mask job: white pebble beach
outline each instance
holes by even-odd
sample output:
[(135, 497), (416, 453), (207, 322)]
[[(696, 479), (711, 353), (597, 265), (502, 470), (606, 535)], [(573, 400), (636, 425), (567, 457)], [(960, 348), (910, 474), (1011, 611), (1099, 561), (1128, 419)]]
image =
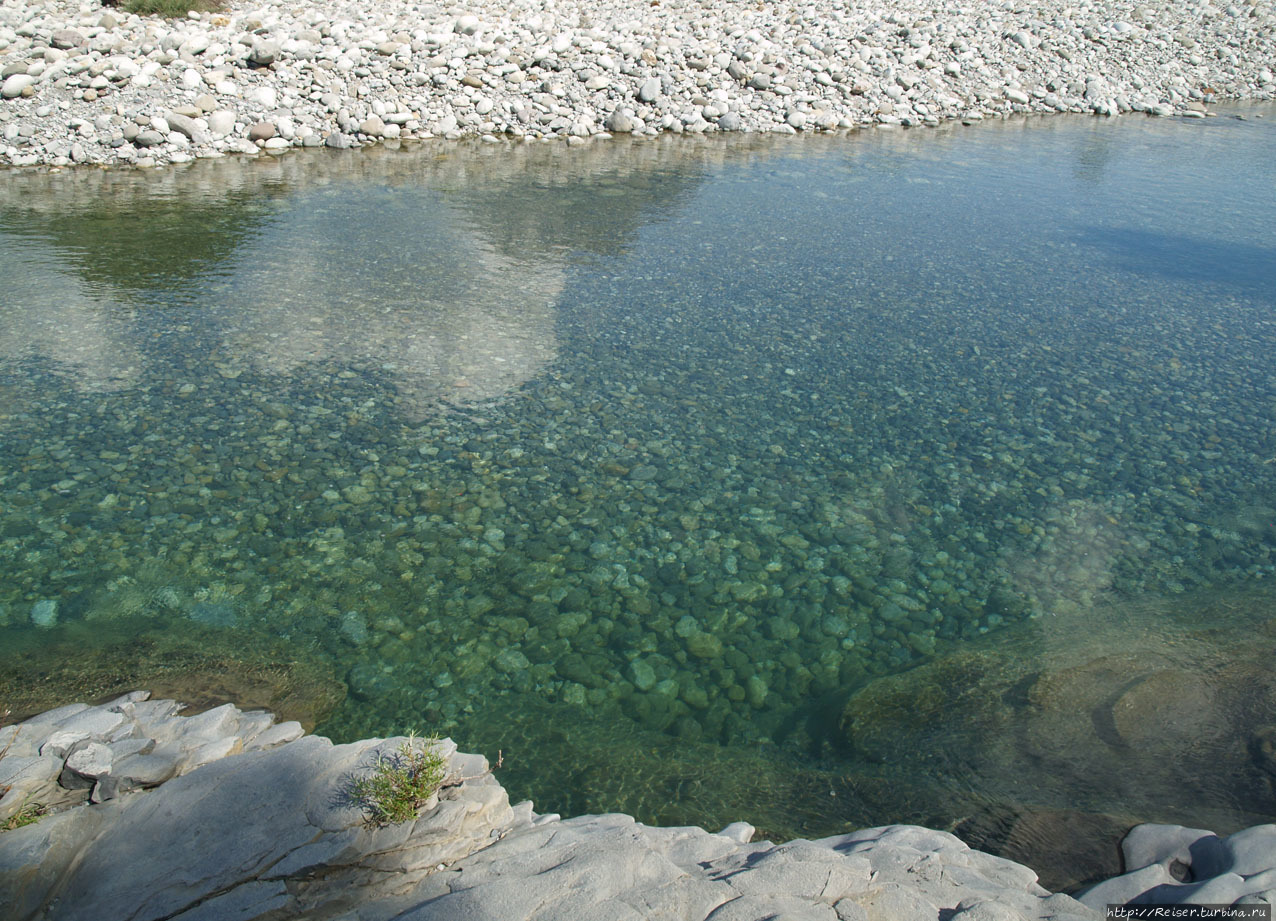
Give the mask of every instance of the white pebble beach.
[(870, 126), (926, 127), (945, 122), (1056, 112), (1206, 117), (1217, 100), (1269, 100), (1276, 96), (1276, 14), (1269, 3), (1181, 2), (1177, 0), (1013, 3), (989, 2), (680, 2), (676, 0), (521, 0), (452, 6), (404, 2), (229, 3), (222, 11), (167, 20), (70, 0), (4, 0), (0, 13), (0, 163), (16, 166), (116, 165), (145, 167), (227, 155), (278, 155), (299, 147), (349, 148), (401, 139), (477, 137), (487, 141), (556, 139), (575, 145), (620, 134), (840, 131)]

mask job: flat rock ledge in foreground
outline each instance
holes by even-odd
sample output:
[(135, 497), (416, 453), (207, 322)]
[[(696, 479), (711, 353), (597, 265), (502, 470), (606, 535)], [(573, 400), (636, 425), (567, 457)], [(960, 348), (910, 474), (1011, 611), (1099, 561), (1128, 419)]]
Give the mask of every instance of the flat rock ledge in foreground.
[(750, 843), (754, 828), (739, 822), (714, 835), (699, 828), (650, 828), (620, 814), (563, 819), (533, 813), (531, 802), (512, 807), (481, 756), (460, 754), (449, 740), (440, 742), (454, 776), (470, 778), (444, 789), (437, 804), (412, 823), (369, 828), (350, 794), (351, 779), (368, 774), (380, 753), (396, 750), (402, 740), (366, 740), (344, 746), (300, 733), (300, 727), (228, 705), (190, 717), (180, 716), (181, 705), (136, 692), (101, 706), (70, 705), (0, 730), (0, 820), (29, 802), (59, 803), (62, 810), (0, 835), (0, 909), (10, 919), (118, 919), (122, 921), (308, 918), (359, 921), (470, 921), (672, 919), (827, 921), (1095, 919), (1106, 901), (1165, 893), (1190, 870), (1200, 884), (1209, 870), (1222, 881), (1213, 886), (1191, 885), (1176, 894), (1258, 898), (1276, 860), (1276, 826), (1261, 826), (1224, 839), (1174, 826), (1141, 826), (1126, 841), (1127, 865), (1140, 868), (1091, 890), (1088, 905), (1041, 888), (1032, 869), (971, 849), (951, 834), (912, 826), (886, 826), (813, 841)]

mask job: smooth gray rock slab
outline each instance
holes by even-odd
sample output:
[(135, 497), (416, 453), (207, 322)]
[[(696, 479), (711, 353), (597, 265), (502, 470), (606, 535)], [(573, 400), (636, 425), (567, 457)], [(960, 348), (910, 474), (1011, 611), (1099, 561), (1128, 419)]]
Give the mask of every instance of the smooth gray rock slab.
[(178, 760), (176, 756), (167, 757), (162, 754), (155, 753), (139, 754), (124, 756), (114, 763), (112, 770), (113, 776), (126, 788), (146, 787), (158, 785), (174, 777), (178, 769)]
[[(116, 800), (100, 808), (119, 807), (120, 813), (77, 866), (69, 869), (59, 898), (58, 917), (67, 921), (105, 918), (167, 918), (268, 869), (280, 856), (308, 844), (316, 835), (305, 815), (313, 797), (331, 797), (336, 778), (323, 768), (352, 769), (357, 753), (348, 750), (335, 758), (331, 746), (313, 738), (272, 754), (283, 763), (267, 764), (266, 754), (242, 756), (257, 762), (246, 764), (227, 759), (170, 782), (149, 795)], [(296, 778), (295, 785), (268, 781), (270, 775)], [(352, 810), (351, 824), (358, 823), (358, 814)], [(334, 781), (319, 790), (320, 780)]]
[[(1066, 896), (1050, 895), (1035, 884), (1035, 873), (1025, 868), (1010, 873), (999, 858), (972, 851), (952, 835), (908, 826), (894, 826), (816, 841), (744, 844), (726, 835), (712, 835), (700, 829), (651, 829), (623, 816), (589, 816), (531, 826), (425, 880), (393, 905), (401, 914), (363, 913), (359, 921), (380, 921), (392, 917), (406, 921), (546, 921), (550, 919), (623, 918), (734, 921), (770, 918), (807, 921), (939, 921), (964, 903), (971, 921), (1015, 921), (1032, 918), (1095, 919), (1100, 916)], [(947, 868), (964, 871), (968, 886), (955, 885)], [(706, 852), (721, 856), (704, 860)]]
[(1244, 904), (1254, 898), (1260, 900), (1265, 898), (1270, 901), (1270, 893), (1276, 890), (1276, 869), (1271, 869), (1245, 878), (1247, 894), (1236, 901)]
[(57, 776), (63, 765), (62, 759), (51, 753), (47, 755), (17, 756), (7, 755), (0, 763), (0, 786), (16, 786), (25, 780), (36, 779), (50, 779)]
[[(248, 741), (275, 726), (273, 714), (266, 711), (250, 711), (239, 714), (236, 733), (244, 742), (246, 748)], [(301, 733), (295, 737), (299, 738)]]
[[(0, 760), (0, 791), (4, 791), (0, 798), (0, 821), (9, 819), (31, 803), (43, 805), (57, 803), (76, 798), (78, 794), (68, 792), (58, 784), (59, 775), (64, 769), (62, 758), (52, 755), (14, 755), (10, 753)], [(3, 885), (0, 881), (0, 896), (3, 896)]]
[(864, 889), (873, 873), (868, 859), (858, 855), (841, 855), (830, 848), (803, 841), (794, 841), (766, 851), (750, 860), (738, 870), (722, 878), (741, 894), (752, 895), (783, 893), (812, 901), (827, 900), (830, 904), (849, 892)]
[(177, 743), (188, 749), (235, 734), (238, 727), (238, 710), (231, 704), (226, 704), (192, 716), (178, 719), (167, 719), (148, 728), (147, 735), (155, 739), (158, 744), (169, 742)]
[(151, 735), (157, 727), (165, 723), (182, 710), (184, 706), (173, 700), (164, 699), (160, 700), (126, 701), (112, 706), (123, 715), (136, 723), (143, 734)]
[[(1186, 902), (1194, 904), (1232, 904), (1250, 891), (1243, 876), (1233, 872), (1226, 872), (1218, 875), (1197, 885), (1174, 887), (1173, 895), (1178, 897), (1170, 900), (1181, 903)], [(1159, 901), (1159, 892), (1143, 897), (1151, 901)]]
[(77, 714), (90, 709), (89, 705), (81, 703), (73, 703), (47, 711), (22, 722), (24, 732), (34, 727), (43, 725), (56, 726), (73, 716)]
[(1103, 911), (1107, 904), (1129, 904), (1148, 891), (1162, 887), (1173, 886), (1176, 882), (1165, 867), (1159, 864), (1153, 864), (1099, 883), (1080, 892), (1076, 897), (1078, 901), (1097, 911)]
[(107, 744), (113, 759), (117, 764), (119, 760), (132, 755), (147, 754), (154, 750), (155, 746), (154, 740), (149, 738), (128, 738)]
[(274, 911), (286, 912), (291, 901), (287, 885), (283, 880), (270, 880), (242, 885), (223, 895), (216, 896), (174, 917), (173, 921), (227, 921), (231, 919), (263, 917)]
[(58, 730), (51, 734), (39, 745), (39, 754), (65, 758), (75, 745), (88, 737), (88, 733), (72, 731)]
[(245, 750), (250, 751), (270, 748), (300, 739), (305, 734), (302, 726), (296, 720), (274, 725), (255, 735), (245, 745)]
[(128, 721), (123, 714), (106, 709), (96, 707), (72, 715), (60, 722), (58, 726), (58, 732), (76, 733), (84, 737), (106, 738), (124, 725)]
[(55, 918), (54, 914), (44, 911), (43, 903), (49, 892), (59, 889), (61, 877), (80, 849), (100, 831), (107, 818), (101, 810), (94, 809), (72, 811), (46, 817), (34, 824), (0, 835), (0, 903), (6, 910), (6, 919)]
[[(224, 757), (145, 793), (118, 795), (126, 782), (152, 782), (171, 772), (177, 758), (188, 753), (175, 741), (157, 747), (154, 754), (126, 756), (97, 787), (98, 805), (70, 810), (0, 836), (0, 892), (23, 908), (12, 921), (47, 921), (248, 918), (278, 911), (307, 916), (354, 893), (369, 901), (422, 875), (492, 843), (517, 820), (503, 789), (488, 775), (442, 791), (437, 807), (414, 822), (383, 828), (368, 827), (348, 788), (353, 778), (371, 771), (378, 751), (396, 748), (401, 740), (374, 740), (339, 746), (312, 735), (269, 750)], [(200, 740), (215, 727), (237, 729), (237, 712), (221, 709), (172, 721), (193, 726), (188, 734), (181, 725), (168, 732), (182, 741)], [(440, 750), (450, 757), (456, 747), (445, 739)], [(238, 742), (237, 737), (223, 737), (221, 743)]]
[(939, 907), (914, 888), (893, 881), (872, 887), (864, 893), (855, 893), (838, 903), (848, 902), (861, 908), (868, 921), (939, 921)]
[(1141, 825), (1132, 830), (1121, 844), (1130, 871), (1089, 888), (1078, 895), (1079, 900), (1096, 909), (1110, 903), (1231, 904), (1266, 892), (1276, 880), (1276, 824), (1253, 826), (1222, 839), (1208, 831), (1169, 825)]
[(240, 739), (234, 736), (211, 739), (198, 744), (186, 752), (179, 768), (179, 773), (187, 773), (205, 765), (241, 752), (242, 746)]
[(1195, 845), (1199, 851), (1212, 845), (1208, 843), (1197, 844), (1209, 838), (1215, 850), (1221, 846), (1213, 832), (1176, 825), (1150, 824), (1135, 826), (1120, 843), (1126, 871), (1131, 871), (1155, 864), (1164, 864), (1176, 860), (1189, 867), (1193, 861), (1192, 849)]
[[(20, 744), (24, 745), (22, 753), (38, 752), (39, 745), (27, 745), (26, 738), (21, 731), (20, 727), (15, 725), (0, 727), (0, 749), (17, 754), (16, 748)], [(19, 737), (24, 740), (19, 744)]]
[(1227, 837), (1223, 843), (1224, 851), (1230, 858), (1228, 869), (1232, 872), (1246, 877), (1276, 869), (1276, 824), (1266, 824), (1245, 829)]
[(1022, 921), (1023, 916), (1008, 905), (989, 900), (967, 899), (960, 902), (956, 910), (952, 915), (950, 921)]
[(492, 859), (482, 859), (482, 853), (463, 863), (461, 872), (443, 872), (427, 878), (411, 896), (419, 902), (404, 915), (404, 920), (505, 921), (575, 917), (641, 918), (637, 907), (648, 903), (661, 888), (677, 886), (681, 898), (708, 911), (736, 895), (728, 885), (708, 880), (687, 889), (681, 882), (687, 874), (662, 852), (661, 841), (645, 837), (644, 829), (628, 817), (606, 815), (546, 824), (520, 833), (489, 849)]
[[(103, 705), (102, 708), (108, 710), (119, 711), (121, 707), (131, 704), (136, 704), (148, 701), (152, 696), (150, 691), (146, 690), (135, 690), (126, 693)], [(168, 703), (175, 703), (172, 700)]]
[(706, 921), (757, 921), (761, 919), (782, 919), (786, 921), (839, 921), (839, 915), (832, 906), (814, 904), (795, 897), (772, 894), (768, 895), (750, 895), (740, 896), (720, 906), (707, 916)]

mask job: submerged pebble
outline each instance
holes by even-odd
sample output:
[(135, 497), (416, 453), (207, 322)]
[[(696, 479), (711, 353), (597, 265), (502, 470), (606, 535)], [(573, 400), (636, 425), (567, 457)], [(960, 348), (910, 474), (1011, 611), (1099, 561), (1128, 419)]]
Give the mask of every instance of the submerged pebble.
[(35, 603), (31, 610), (31, 622), (36, 626), (42, 628), (52, 628), (58, 621), (58, 601), (50, 599), (44, 599)]
[(195, 621), (209, 626), (222, 627), (233, 627), (238, 622), (233, 605), (223, 602), (212, 602), (202, 601), (195, 604), (190, 611), (190, 618)]

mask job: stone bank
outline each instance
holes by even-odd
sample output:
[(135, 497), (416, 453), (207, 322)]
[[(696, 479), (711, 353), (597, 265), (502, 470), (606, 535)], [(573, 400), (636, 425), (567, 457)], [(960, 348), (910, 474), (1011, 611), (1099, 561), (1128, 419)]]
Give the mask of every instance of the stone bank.
[(1268, 2), (1186, 3), (1175, 0), (1014, 3), (895, 0), (891, 3), (809, 2), (742, 3), (614, 0), (475, 2), (458, 6), (390, 0), (362, 3), (322, 0), (307, 4), (231, 2), (221, 11), (172, 20), (133, 15), (77, 0), (2, 0), (0, 15), (0, 163), (15, 165), (109, 164), (147, 166), (234, 154), (280, 154), (297, 147), (352, 147), (414, 138), (478, 136), (489, 141), (559, 139), (575, 144), (615, 134), (836, 131), (865, 126), (919, 126), (1028, 113), (1073, 112), (1205, 117), (1215, 99), (1271, 99), (1276, 91), (1276, 15)]

